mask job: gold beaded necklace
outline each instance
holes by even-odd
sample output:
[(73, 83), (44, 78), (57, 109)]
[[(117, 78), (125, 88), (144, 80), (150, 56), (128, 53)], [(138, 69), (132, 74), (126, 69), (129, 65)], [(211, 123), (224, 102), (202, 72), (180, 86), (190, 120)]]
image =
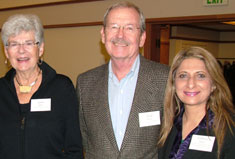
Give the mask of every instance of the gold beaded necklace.
[(18, 80), (16, 75), (15, 77), (17, 84), (18, 82), (19, 88), (21, 93), (30, 93), (32, 89), (32, 88), (36, 83), (41, 72), (41, 70), (39, 70), (39, 72), (37, 76), (37, 77), (34, 82), (33, 82), (29, 85), (28, 86), (22, 85)]

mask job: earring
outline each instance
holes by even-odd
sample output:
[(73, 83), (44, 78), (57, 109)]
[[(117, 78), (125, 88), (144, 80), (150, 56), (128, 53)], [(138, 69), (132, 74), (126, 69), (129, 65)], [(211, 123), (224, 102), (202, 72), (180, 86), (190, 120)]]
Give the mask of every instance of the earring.
[(210, 92), (214, 92), (214, 91), (216, 88), (216, 86), (212, 86), (212, 91)]
[(39, 58), (38, 64), (41, 65), (43, 63), (43, 59), (44, 58), (40, 57)]
[(4, 62), (5, 64), (6, 66), (8, 64), (8, 60), (6, 58)]

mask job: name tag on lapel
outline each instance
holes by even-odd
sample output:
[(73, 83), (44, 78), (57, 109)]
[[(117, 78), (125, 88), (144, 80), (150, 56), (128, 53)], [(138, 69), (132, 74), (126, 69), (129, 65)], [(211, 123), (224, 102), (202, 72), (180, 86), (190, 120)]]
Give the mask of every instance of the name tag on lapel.
[(47, 111), (51, 111), (51, 98), (46, 98), (44, 99), (33, 99), (31, 100), (31, 104), (30, 111), (33, 112)]
[(139, 126), (142, 127), (152, 126), (156, 125), (160, 125), (160, 111), (151, 111), (153, 112), (149, 112), (139, 113)]
[(204, 151), (208, 152), (212, 152), (213, 147), (215, 139), (215, 137), (213, 136), (196, 135), (193, 135), (190, 143), (189, 149), (193, 150)]

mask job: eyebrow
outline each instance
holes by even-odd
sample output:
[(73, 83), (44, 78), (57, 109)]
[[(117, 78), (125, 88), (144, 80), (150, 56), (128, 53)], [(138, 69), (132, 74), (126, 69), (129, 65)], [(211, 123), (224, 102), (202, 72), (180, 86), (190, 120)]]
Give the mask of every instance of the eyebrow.
[[(132, 25), (134, 26), (136, 24), (129, 23), (127, 24), (126, 24), (123, 26)], [(120, 24), (114, 23), (110, 23), (107, 25), (118, 25)]]
[[(200, 71), (193, 72), (196, 73), (208, 73), (208, 71), (198, 70)], [(176, 71), (176, 73), (190, 73), (187, 71), (183, 70), (181, 71)]]
[[(12, 42), (11, 43), (13, 42), (16, 43), (20, 43), (20, 42), (13, 40), (8, 42)], [(23, 42), (31, 42), (32, 41), (33, 42), (35, 40), (26, 40)]]

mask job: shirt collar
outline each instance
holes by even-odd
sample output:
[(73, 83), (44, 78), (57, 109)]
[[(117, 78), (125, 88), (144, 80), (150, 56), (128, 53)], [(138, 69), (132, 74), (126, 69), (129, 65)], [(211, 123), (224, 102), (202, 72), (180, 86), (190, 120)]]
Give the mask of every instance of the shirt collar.
[[(135, 61), (132, 66), (129, 72), (126, 76), (130, 76), (130, 77), (134, 76), (135, 73), (139, 71), (140, 61), (140, 55), (138, 55), (135, 60)], [(109, 78), (113, 79), (115, 75), (112, 70), (112, 62), (110, 59), (109, 64)]]

